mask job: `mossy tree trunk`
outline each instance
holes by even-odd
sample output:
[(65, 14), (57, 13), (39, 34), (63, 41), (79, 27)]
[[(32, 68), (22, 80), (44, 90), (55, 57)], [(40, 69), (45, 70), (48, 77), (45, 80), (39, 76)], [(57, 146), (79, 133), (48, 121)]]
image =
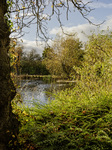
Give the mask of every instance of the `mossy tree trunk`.
[(9, 47), (10, 41), (9, 37), (10, 33), (9, 28), (7, 24), (7, 20), (4, 17), (4, 16), (7, 12), (7, 7), (6, 0), (0, 0), (0, 150), (8, 150), (8, 144), (11, 139), (11, 134), (14, 134), (14, 132), (17, 128), (16, 124), (18, 124), (18, 123), (15, 118), (14, 114), (12, 113), (11, 102), (11, 101), (14, 97), (16, 93), (16, 91), (14, 87), (13, 83), (10, 77), (10, 62), (8, 54)]

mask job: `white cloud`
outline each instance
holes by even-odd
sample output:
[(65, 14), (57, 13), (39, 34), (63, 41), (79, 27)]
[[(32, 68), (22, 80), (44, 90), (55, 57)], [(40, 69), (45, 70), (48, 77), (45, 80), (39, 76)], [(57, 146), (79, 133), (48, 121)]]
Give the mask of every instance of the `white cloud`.
[(27, 52), (33, 49), (35, 49), (36, 50), (38, 54), (42, 55), (43, 50), (45, 46), (45, 42), (37, 41), (39, 42), (33, 41), (31, 41), (23, 39), (23, 43), (22, 44), (24, 47), (24, 51), (28, 51)]
[(111, 16), (107, 16), (107, 19), (104, 24), (101, 25), (101, 29), (104, 30), (106, 30), (108, 27), (112, 32), (112, 14)]
[[(90, 31), (93, 30), (94, 30), (95, 26), (88, 24), (83, 24), (81, 25), (69, 27), (63, 27), (65, 33), (73, 33), (71, 34), (76, 33), (78, 33), (78, 35), (77, 35), (80, 40), (84, 42), (87, 41), (87, 37), (83, 34), (86, 33), (84, 34), (89, 35)], [(50, 34), (55, 35), (59, 33), (63, 34), (62, 33), (62, 32), (61, 28), (53, 28), (50, 32)], [(82, 33), (83, 32), (85, 33)]]
[[(70, 27), (63, 27), (65, 33), (75, 33), (79, 34), (77, 35), (80, 40), (84, 42), (88, 41), (87, 40), (87, 36), (85, 35), (90, 35), (92, 31), (97, 32), (98, 32), (98, 26), (93, 25), (86, 23), (88, 24), (84, 24)], [(106, 30), (108, 27), (112, 32), (112, 16), (108, 16), (106, 21), (104, 22), (106, 23), (101, 24), (99, 28), (101, 30)], [(53, 28), (50, 32), (51, 35), (55, 35), (59, 33), (62, 34), (62, 32), (61, 28), (60, 28), (54, 27), (56, 28)], [(90, 17), (93, 19), (95, 18)]]

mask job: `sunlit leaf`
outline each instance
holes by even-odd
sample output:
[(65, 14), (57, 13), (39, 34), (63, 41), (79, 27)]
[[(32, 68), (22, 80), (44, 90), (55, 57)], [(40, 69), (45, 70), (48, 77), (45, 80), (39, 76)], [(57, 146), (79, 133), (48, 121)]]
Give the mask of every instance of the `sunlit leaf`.
[(21, 7), (24, 9), (27, 7), (23, 6)]

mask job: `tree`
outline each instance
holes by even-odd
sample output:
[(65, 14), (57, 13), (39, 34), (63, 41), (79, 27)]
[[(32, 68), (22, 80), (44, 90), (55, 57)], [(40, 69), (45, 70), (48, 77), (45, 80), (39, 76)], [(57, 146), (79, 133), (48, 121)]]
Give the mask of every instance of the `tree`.
[(86, 45), (86, 58), (85, 56), (86, 62), (87, 62), (93, 66), (94, 66), (95, 72), (96, 75), (100, 77), (105, 75), (103, 75), (103, 69), (106, 67), (104, 67), (107, 63), (111, 61), (112, 53), (112, 39), (111, 32), (107, 31), (101, 31), (100, 33), (96, 34), (93, 33), (90, 37), (89, 35), (89, 40)]
[(53, 56), (54, 52), (53, 47), (52, 49), (49, 45), (48, 47), (45, 47), (43, 53), (42, 52), (42, 57), (43, 59), (47, 58), (51, 59)]
[(43, 65), (44, 63), (47, 69), (50, 73), (50, 74), (55, 75), (62, 75), (63, 73), (62, 67), (59, 55), (58, 55), (54, 49), (53, 48), (55, 47), (46, 47), (44, 50), (42, 56), (43, 54)]
[(8, 6), (5, 0), (1, 0), (0, 3), (0, 149), (3, 150), (7, 150), (8, 148), (8, 143), (11, 138), (12, 134), (14, 134), (14, 129), (15, 131), (18, 125), (13, 113), (12, 114), (11, 101), (14, 97), (16, 93), (16, 91), (10, 76), (10, 62), (9, 57), (7, 53), (9, 49), (10, 41), (9, 37), (10, 33), (9, 27), (8, 25), (8, 21), (5, 16), (6, 12), (7, 14)]
[(111, 32), (107, 32), (102, 31), (104, 32), (99, 32), (98, 34), (92, 33), (91, 37), (90, 35), (88, 41), (86, 44), (85, 49), (85, 53), (84, 57), (83, 66), (82, 68), (75, 67), (76, 71), (80, 74), (81, 74), (81, 82), (78, 82), (79, 86), (84, 87), (84, 89), (88, 88), (94, 92), (97, 92), (98, 89), (102, 90), (104, 87), (107, 91), (112, 88), (110, 84), (112, 81), (112, 45), (112, 36)]
[(80, 66), (82, 66), (82, 62), (84, 58), (84, 51), (80, 48), (82, 48), (82, 42), (80, 42), (78, 38), (75, 37), (77, 36), (73, 37), (69, 37), (67, 36), (66, 38), (62, 38), (61, 43), (61, 61), (63, 70), (67, 75), (69, 78), (71, 74), (75, 75), (77, 77), (78, 75), (75, 69), (74, 70), (74, 66), (82, 67)]
[(43, 61), (45, 64), (47, 68), (50, 72), (52, 74), (56, 75), (60, 75), (65, 76), (69, 78), (72, 73), (75, 76), (77, 76), (76, 69), (75, 71), (74, 66), (82, 67), (82, 60), (84, 59), (83, 54), (84, 56), (84, 51), (80, 48), (82, 48), (82, 42), (80, 42), (78, 38), (75, 36), (70, 37), (68, 36), (60, 37), (62, 36), (57, 35), (57, 36), (52, 46), (52, 48), (48, 47), (43, 51), (44, 61)]
[(24, 53), (21, 59), (21, 73), (24, 74), (28, 74), (32, 75), (36, 74), (34, 75), (39, 74), (37, 75), (42, 74), (45, 73), (43, 72), (47, 73), (47, 71), (43, 65), (42, 63), (42, 59), (39, 54), (38, 55), (35, 49), (33, 49), (28, 53)]
[[(10, 129), (10, 127), (14, 128), (14, 122), (12, 121), (13, 116), (11, 108), (11, 101), (14, 97), (16, 93), (13, 83), (10, 76), (10, 62), (9, 57), (7, 54), (9, 50), (10, 41), (9, 37), (10, 33), (16, 31), (16, 36), (19, 35), (23, 35), (22, 31), (23, 27), (29, 27), (31, 23), (34, 23), (36, 18), (37, 20), (36, 22), (37, 26), (37, 35), (43, 39), (43, 38), (48, 40), (46, 33), (47, 32), (46, 23), (51, 19), (54, 14), (56, 14), (61, 27), (62, 27), (60, 16), (61, 14), (60, 12), (61, 8), (65, 8), (65, 9), (67, 13), (67, 19), (68, 17), (68, 13), (71, 7), (70, 2), (74, 8), (78, 9), (82, 16), (86, 19), (91, 23), (86, 16), (91, 10), (91, 9), (87, 6), (89, 2), (85, 3), (81, 0), (80, 1), (76, 0), (65, 0), (67, 1), (57, 0), (50, 1), (42, 0), (0, 0), (0, 70), (0, 120), (1, 124), (0, 125), (0, 149), (3, 150), (8, 149), (7, 146), (8, 146), (9, 138), (7, 138), (7, 134)], [(14, 28), (12, 30), (12, 23), (10, 19), (10, 14), (11, 14), (15, 15), (15, 21), (13, 21)], [(46, 11), (49, 5), (50, 5), (52, 10), (50, 16)]]

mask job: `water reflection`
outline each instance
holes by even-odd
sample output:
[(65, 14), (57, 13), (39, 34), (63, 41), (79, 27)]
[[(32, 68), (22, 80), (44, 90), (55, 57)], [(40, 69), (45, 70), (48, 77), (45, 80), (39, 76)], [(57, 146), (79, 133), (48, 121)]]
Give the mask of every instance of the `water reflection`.
[(17, 89), (17, 90), (20, 94), (24, 103), (32, 105), (31, 104), (34, 102), (39, 101), (41, 103), (47, 103), (49, 101), (54, 99), (53, 94), (55, 92), (66, 88), (67, 87), (69, 86), (67, 84), (51, 83), (46, 83), (45, 81), (41, 80), (22, 80), (18, 82), (18, 85), (21, 87)]

